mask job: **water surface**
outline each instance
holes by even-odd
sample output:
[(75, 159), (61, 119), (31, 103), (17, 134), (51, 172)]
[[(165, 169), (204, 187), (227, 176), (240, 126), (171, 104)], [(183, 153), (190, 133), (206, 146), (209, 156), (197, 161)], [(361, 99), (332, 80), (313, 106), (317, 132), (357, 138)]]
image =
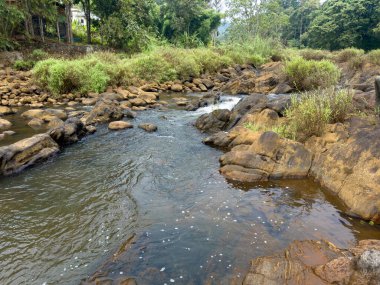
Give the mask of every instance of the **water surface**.
[[(99, 128), (97, 133), (66, 149), (58, 157), (15, 176), (0, 179), (0, 284), (6, 285), (33, 284), (77, 284), (100, 267), (111, 277), (132, 276), (137, 278), (138, 284), (228, 284), (232, 280), (240, 281), (248, 268), (250, 259), (262, 255), (273, 254), (295, 239), (326, 239), (343, 248), (352, 245), (358, 240), (368, 238), (380, 238), (380, 230), (343, 215), (344, 206), (331, 194), (309, 180), (281, 181), (251, 185), (229, 184), (218, 172), (218, 159), (222, 153), (201, 143), (203, 136), (191, 124), (202, 111), (190, 112), (179, 110), (160, 111), (155, 110), (140, 113), (134, 124), (145, 122), (158, 124), (158, 133), (149, 134), (137, 128), (118, 132), (109, 132), (105, 126)], [(102, 267), (103, 263), (110, 259), (121, 244), (134, 235), (132, 247), (121, 254), (117, 261)]]

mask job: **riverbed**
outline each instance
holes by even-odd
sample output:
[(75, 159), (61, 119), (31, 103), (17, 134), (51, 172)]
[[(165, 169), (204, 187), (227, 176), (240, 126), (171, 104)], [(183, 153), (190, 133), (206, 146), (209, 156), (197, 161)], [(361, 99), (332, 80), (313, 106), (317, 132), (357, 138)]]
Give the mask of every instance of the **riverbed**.
[[(57, 157), (15, 176), (0, 178), (0, 283), (5, 285), (78, 284), (100, 268), (111, 278), (130, 276), (136, 278), (138, 284), (228, 284), (232, 281), (240, 282), (247, 270), (251, 259), (258, 256), (272, 254), (286, 247), (292, 240), (315, 239), (326, 239), (341, 247), (349, 247), (359, 240), (368, 238), (380, 239), (380, 229), (344, 215), (345, 208), (336, 197), (310, 180), (277, 181), (252, 185), (229, 183), (218, 172), (221, 150), (214, 149), (200, 143), (205, 136), (191, 125), (197, 117), (218, 107), (212, 106), (193, 112), (176, 109), (142, 111), (133, 122), (135, 126), (144, 122), (157, 124), (158, 132), (150, 134), (137, 128), (118, 132), (110, 132), (105, 125), (98, 127), (98, 132), (67, 148)], [(104, 266), (123, 243), (132, 237), (134, 243), (118, 257), (116, 262), (111, 262)]]

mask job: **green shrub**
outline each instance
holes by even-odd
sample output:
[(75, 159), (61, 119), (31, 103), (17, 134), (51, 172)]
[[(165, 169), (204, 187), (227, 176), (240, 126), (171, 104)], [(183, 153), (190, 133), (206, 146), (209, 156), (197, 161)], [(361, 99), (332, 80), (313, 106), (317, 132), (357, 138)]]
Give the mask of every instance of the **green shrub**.
[(36, 61), (40, 61), (48, 58), (49, 54), (46, 52), (40, 49), (35, 49), (35, 51), (34, 49), (29, 57), (31, 60)]
[(73, 61), (53, 59), (49, 59), (49, 60), (38, 62), (33, 71), (33, 76), (41, 86), (45, 87), (50, 90), (53, 94), (57, 95), (65, 93), (74, 92), (86, 93), (91, 91), (100, 92), (106, 88), (110, 80), (110, 78), (107, 73), (107, 69), (103, 63), (92, 61), (87, 59), (73, 60)]
[(376, 49), (378, 50), (373, 50), (369, 52), (366, 56), (367, 56), (367, 60), (371, 63), (373, 64), (380, 65), (380, 49)]
[(332, 57), (330, 52), (326, 50), (310, 49), (303, 49), (299, 51), (300, 56), (307, 60), (316, 60), (318, 61), (326, 59), (331, 59), (331, 57)]
[(299, 57), (285, 63), (285, 72), (291, 81), (297, 89), (302, 90), (311, 90), (319, 88), (326, 88), (335, 85), (338, 81), (340, 77), (340, 71), (332, 62), (325, 60), (320, 61), (308, 60)]
[(347, 48), (337, 52), (335, 57), (337, 62), (347, 62), (352, 58), (364, 55), (365, 51), (361, 49), (351, 48)]
[(16, 60), (13, 65), (14, 69), (18, 70), (27, 71), (33, 68), (35, 64), (35, 62), (30, 60)]
[(351, 93), (346, 90), (334, 91), (334, 89), (326, 89), (306, 93), (299, 96), (292, 96), (291, 102), (291, 106), (286, 110), (285, 115), (288, 121), (288, 133), (297, 140), (303, 141), (314, 135), (318, 136), (322, 135), (327, 124), (332, 123), (343, 122), (353, 110), (353, 101)]

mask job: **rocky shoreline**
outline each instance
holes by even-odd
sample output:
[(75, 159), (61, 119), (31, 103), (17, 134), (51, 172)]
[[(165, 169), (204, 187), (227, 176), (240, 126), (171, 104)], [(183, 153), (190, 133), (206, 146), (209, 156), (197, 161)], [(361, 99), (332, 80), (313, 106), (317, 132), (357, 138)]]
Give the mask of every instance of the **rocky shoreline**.
[(222, 148), (227, 151), (220, 159), (221, 167), (220, 172), (228, 179), (241, 182), (252, 182), (267, 181), (271, 179), (286, 179), (311, 177), (336, 194), (350, 208), (350, 213), (375, 223), (380, 223), (380, 145), (378, 139), (380, 135), (380, 120), (355, 117), (349, 119), (344, 123), (330, 124), (322, 137), (312, 137), (302, 143), (283, 138), (271, 131), (253, 131), (245, 128), (244, 124), (248, 122), (264, 127), (269, 127), (282, 120), (282, 113), (286, 106), (290, 104), (289, 96), (278, 96), (270, 97), (260, 94), (253, 94), (243, 99), (232, 111), (224, 110), (218, 110), (200, 117), (195, 124), (197, 128), (205, 132), (213, 134), (203, 141), (209, 145)]

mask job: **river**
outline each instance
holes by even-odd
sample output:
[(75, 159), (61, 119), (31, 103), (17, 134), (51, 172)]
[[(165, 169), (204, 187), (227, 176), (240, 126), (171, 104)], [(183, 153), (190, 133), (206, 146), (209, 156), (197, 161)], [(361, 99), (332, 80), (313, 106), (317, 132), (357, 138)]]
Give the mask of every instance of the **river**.
[(376, 228), (342, 214), (345, 208), (334, 196), (310, 180), (279, 181), (250, 185), (229, 183), (218, 173), (219, 161), (222, 151), (205, 146), (201, 142), (205, 136), (191, 125), (202, 112), (208, 112), (217, 107), (213, 106), (194, 112), (172, 109), (165, 111), (153, 110), (139, 113), (134, 123), (148, 122), (158, 125), (158, 132), (150, 134), (137, 128), (118, 132), (110, 132), (105, 125), (98, 128), (98, 132), (67, 148), (57, 157), (17, 175), (0, 179), (0, 285), (78, 284), (113, 256), (122, 243), (134, 236), (134, 241), (126, 252), (122, 253), (116, 262), (111, 262), (102, 268), (107, 270), (107, 276), (114, 278), (125, 276), (134, 276), (139, 284), (229, 284), (231, 280), (241, 281), (249, 266), (249, 261), (254, 257), (271, 254), (282, 249), (294, 239), (326, 239), (341, 247), (353, 245), (357, 240), (368, 238), (380, 238), (380, 231)]

